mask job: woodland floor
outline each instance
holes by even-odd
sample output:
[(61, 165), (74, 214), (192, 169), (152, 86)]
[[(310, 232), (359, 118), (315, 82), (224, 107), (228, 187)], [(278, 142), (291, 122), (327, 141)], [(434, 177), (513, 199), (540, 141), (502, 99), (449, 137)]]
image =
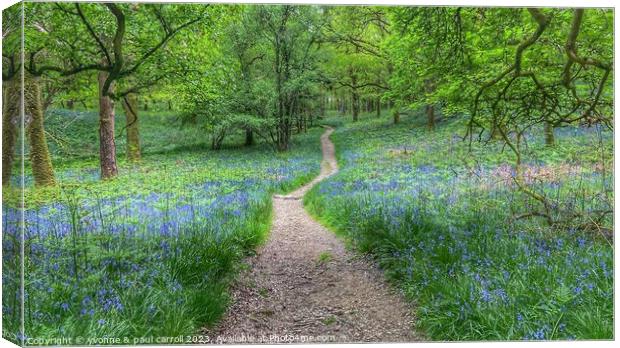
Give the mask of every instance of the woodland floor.
[(328, 129), (321, 137), (323, 159), (320, 175), (311, 182), (286, 196), (273, 196), (274, 218), (268, 241), (247, 262), (249, 267), (240, 276), (233, 289), (231, 306), (219, 325), (213, 329), (206, 330), (213, 340), (219, 340), (223, 343), (341, 342), (400, 342), (418, 339), (413, 327), (413, 312), (402, 296), (389, 285), (380, 271), (371, 261), (346, 249), (342, 241), (311, 217), (303, 208), (302, 196), (317, 183), (338, 171), (334, 150), (334, 146), (329, 137), (334, 129)]

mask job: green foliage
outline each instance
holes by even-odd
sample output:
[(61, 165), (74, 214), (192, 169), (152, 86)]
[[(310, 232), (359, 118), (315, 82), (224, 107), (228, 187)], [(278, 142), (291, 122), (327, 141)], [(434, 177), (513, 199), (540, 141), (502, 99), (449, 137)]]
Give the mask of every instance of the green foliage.
[[(577, 11), (570, 9), (544, 9), (539, 12), (547, 21), (539, 37), (533, 37), (539, 26), (531, 11), (521, 8), (396, 8), (390, 10), (393, 33), (384, 43), (394, 63), (395, 71), (390, 77), (390, 96), (415, 109), (421, 105), (439, 103), (448, 114), (469, 113), (476, 127), (490, 129), (501, 124), (507, 127), (509, 131), (527, 129), (546, 120), (558, 125), (584, 119), (589, 122), (609, 122), (610, 99), (594, 100), (601, 81), (603, 90), (610, 91), (612, 84), (611, 79), (603, 79), (604, 70), (595, 68), (582, 70), (583, 64), (568, 65), (567, 51), (556, 49), (565, 46)], [(614, 15), (606, 10), (593, 9), (585, 11), (583, 22), (577, 31), (579, 49), (592, 60), (610, 64), (612, 53), (610, 24)], [(516, 63), (519, 59), (523, 74), (516, 72)], [(570, 76), (569, 83), (562, 80), (567, 70)], [(602, 37), (595, 35), (600, 30)], [(576, 87), (574, 95), (571, 86)]]

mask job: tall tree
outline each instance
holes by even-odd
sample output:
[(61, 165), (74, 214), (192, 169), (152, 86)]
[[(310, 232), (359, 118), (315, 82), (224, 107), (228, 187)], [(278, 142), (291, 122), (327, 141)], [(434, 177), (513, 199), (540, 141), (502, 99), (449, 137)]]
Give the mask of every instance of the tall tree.
[[(28, 144), (29, 157), (35, 184), (38, 186), (55, 185), (54, 173), (46, 139), (43, 121), (44, 106), (42, 102), (41, 81), (41, 72), (38, 70), (34, 59), (35, 55), (45, 56), (49, 53), (37, 38), (43, 30), (34, 19), (39, 13), (25, 4), (21, 6), (14, 6), (5, 13), (10, 16), (3, 24), (3, 58), (6, 67), (3, 71), (3, 80), (6, 85), (3, 113), (3, 142), (3, 183), (9, 185), (15, 153), (15, 144), (21, 113), (23, 117), (23, 123)], [(21, 38), (22, 33), (24, 37), (22, 45)], [(25, 59), (22, 63), (22, 53)]]
[(269, 58), (272, 62), (276, 96), (275, 114), (276, 124), (275, 130), (271, 133), (271, 137), (279, 151), (285, 151), (289, 149), (290, 141), (295, 114), (299, 109), (301, 97), (308, 92), (310, 85), (318, 81), (318, 77), (312, 74), (318, 58), (317, 45), (321, 36), (324, 23), (320, 12), (315, 7), (303, 6), (277, 5), (279, 6), (263, 6), (252, 8), (256, 20), (263, 24), (262, 36), (270, 43), (271, 47)]
[[(69, 68), (52, 65), (41, 66), (40, 72), (59, 72), (63, 74), (92, 70), (98, 71), (100, 124), (99, 129), (101, 178), (106, 179), (115, 177), (118, 173), (116, 159), (114, 129), (114, 101), (151, 86), (163, 77), (155, 75), (151, 79), (138, 81), (132, 86), (127, 85), (127, 80), (145, 69), (176, 34), (206, 18), (206, 5), (123, 4), (108, 3), (100, 4), (63, 4), (59, 3), (41, 4), (35, 6), (48, 6), (51, 11), (47, 22), (50, 26), (48, 43), (54, 47), (56, 61), (65, 62)], [(125, 86), (123, 90), (115, 91), (114, 86)], [(75, 27), (76, 21), (81, 26)], [(70, 41), (64, 37), (71, 37)]]
[(22, 7), (19, 5), (15, 5), (3, 10), (2, 39), (3, 66), (2, 77), (3, 106), (2, 111), (2, 185), (9, 185), (16, 154), (16, 144), (18, 137), (20, 119), (21, 97), (21, 60), (20, 56), (22, 31), (21, 15)]

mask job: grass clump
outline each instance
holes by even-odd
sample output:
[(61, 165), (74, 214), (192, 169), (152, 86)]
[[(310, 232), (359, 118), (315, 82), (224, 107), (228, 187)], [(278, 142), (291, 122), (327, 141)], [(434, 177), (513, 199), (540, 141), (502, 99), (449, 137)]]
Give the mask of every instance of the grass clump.
[(317, 259), (317, 263), (318, 265), (322, 265), (327, 263), (331, 261), (333, 259), (333, 255), (329, 251), (325, 251), (320, 253)]

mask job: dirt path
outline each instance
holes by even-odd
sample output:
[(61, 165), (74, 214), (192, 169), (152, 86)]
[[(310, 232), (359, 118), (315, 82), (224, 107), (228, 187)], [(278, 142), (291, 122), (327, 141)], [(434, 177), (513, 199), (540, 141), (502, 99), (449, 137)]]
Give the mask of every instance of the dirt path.
[(274, 220), (269, 240), (258, 252), (256, 256), (249, 259), (249, 270), (242, 274), (233, 291), (232, 305), (220, 324), (215, 330), (209, 330), (210, 337), (223, 343), (340, 342), (392, 342), (417, 340), (413, 331), (411, 310), (399, 294), (387, 285), (381, 272), (370, 262), (347, 250), (334, 234), (312, 219), (303, 208), (301, 198), (314, 184), (338, 171), (334, 150), (334, 145), (328, 138), (334, 129), (328, 129), (321, 137), (323, 159), (320, 175), (311, 182), (286, 196), (274, 196)]

